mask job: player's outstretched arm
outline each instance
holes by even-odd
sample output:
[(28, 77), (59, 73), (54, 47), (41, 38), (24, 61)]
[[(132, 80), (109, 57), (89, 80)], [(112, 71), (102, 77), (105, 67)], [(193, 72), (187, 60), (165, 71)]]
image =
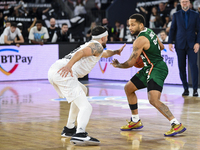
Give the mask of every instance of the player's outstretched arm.
[(121, 53), (126, 45), (125, 43), (120, 49), (116, 50), (107, 50), (103, 51), (102, 57), (107, 58), (112, 56), (116, 54), (119, 55), (121, 55)]
[(142, 37), (140, 37), (136, 39), (133, 44), (133, 51), (130, 57), (127, 61), (123, 63), (119, 63), (117, 59), (114, 59), (111, 64), (116, 68), (129, 68), (133, 66), (134, 66), (134, 65), (136, 62), (138, 58), (142, 52), (144, 47), (146, 43), (147, 42), (148, 42), (146, 38)]
[(98, 56), (103, 52), (103, 48), (101, 44), (97, 43), (92, 43), (90, 44), (86, 47), (79, 51), (77, 51), (67, 64), (67, 65), (61, 68), (58, 72), (62, 77), (66, 77), (70, 71), (71, 75), (72, 76), (73, 76), (72, 69), (71, 69), (74, 64), (82, 58), (84, 57), (93, 56)]

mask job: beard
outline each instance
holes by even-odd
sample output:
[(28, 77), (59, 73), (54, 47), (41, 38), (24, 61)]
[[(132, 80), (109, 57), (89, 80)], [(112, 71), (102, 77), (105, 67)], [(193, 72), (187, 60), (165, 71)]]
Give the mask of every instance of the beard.
[(187, 7), (182, 7), (183, 10), (185, 10), (189, 9), (189, 6), (185, 6)]
[(53, 25), (49, 25), (52, 27), (55, 27), (54, 23)]
[(141, 31), (136, 31), (132, 34), (130, 35), (134, 36), (137, 36), (140, 32)]
[(103, 48), (106, 48), (106, 43), (102, 43)]

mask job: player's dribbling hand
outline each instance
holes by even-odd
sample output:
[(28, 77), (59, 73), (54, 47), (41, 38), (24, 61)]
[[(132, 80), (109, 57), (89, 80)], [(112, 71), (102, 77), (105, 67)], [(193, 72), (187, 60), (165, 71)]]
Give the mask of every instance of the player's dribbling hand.
[(120, 55), (121, 55), (121, 53), (126, 45), (126, 43), (119, 49), (117, 54)]
[(110, 63), (114, 66), (113, 67), (117, 68), (120, 63), (119, 62), (117, 59), (112, 60), (112, 63)]
[(61, 73), (59, 74), (63, 77), (67, 77), (67, 76), (70, 71), (72, 78), (73, 76), (73, 74), (71, 68), (69, 68), (66, 66), (62, 67), (57, 73)]

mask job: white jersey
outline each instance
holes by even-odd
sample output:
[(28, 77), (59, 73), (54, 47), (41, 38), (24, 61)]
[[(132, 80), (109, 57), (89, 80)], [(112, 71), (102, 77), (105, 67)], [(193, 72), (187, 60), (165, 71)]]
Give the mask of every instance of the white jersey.
[(20, 32), (19, 28), (15, 28), (17, 29), (13, 32), (12, 33), (10, 27), (6, 27), (8, 28), (5, 28), (3, 33), (0, 38), (0, 42), (1, 44), (5, 44), (4, 39), (5, 34), (7, 36), (7, 40), (10, 41), (14, 41), (14, 39), (18, 36), (16, 35), (21, 36), (22, 36), (21, 32)]
[[(73, 74), (77, 76), (79, 78), (81, 78), (88, 74), (94, 67), (96, 64), (100, 59), (103, 53), (103, 50), (102, 52), (98, 57), (96, 56), (89, 56), (81, 58), (81, 59), (74, 64), (72, 68)], [(101, 44), (98, 41), (92, 40), (82, 45), (74, 50), (63, 58), (64, 59), (70, 60), (74, 55), (77, 52), (88, 46), (91, 43), (97, 43)]]

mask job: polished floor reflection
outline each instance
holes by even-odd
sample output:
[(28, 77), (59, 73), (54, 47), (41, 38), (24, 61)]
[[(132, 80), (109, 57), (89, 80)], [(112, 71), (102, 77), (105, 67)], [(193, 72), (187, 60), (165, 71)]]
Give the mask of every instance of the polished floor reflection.
[(162, 116), (156, 109), (148, 103), (146, 89), (137, 92), (139, 102), (139, 113), (144, 126), (145, 127), (137, 131), (126, 131), (122, 132), (119, 130), (120, 126), (125, 125), (131, 114), (127, 102), (123, 88), (126, 82), (108, 81), (97, 80), (81, 81), (88, 87), (89, 93), (88, 98), (93, 107), (93, 110), (90, 121), (87, 127), (87, 132), (92, 136), (100, 140), (101, 142), (100, 146), (86, 146), (82, 147), (78, 146), (74, 146), (69, 143), (70, 138), (62, 138), (60, 135), (63, 127), (66, 123), (70, 105), (65, 100), (59, 99), (57, 94), (47, 80), (42, 80), (38, 81), (0, 82), (0, 150), (84, 150), (183, 150), (200, 150), (200, 131), (199, 127), (200, 121), (199, 117), (200, 113), (200, 97), (192, 97), (192, 89), (190, 89), (190, 96), (184, 97), (181, 96), (183, 90), (181, 86), (177, 85), (165, 85), (161, 99), (170, 109), (178, 120), (186, 126), (187, 131), (178, 136), (172, 137), (164, 137), (164, 133), (170, 129), (169, 121)]

